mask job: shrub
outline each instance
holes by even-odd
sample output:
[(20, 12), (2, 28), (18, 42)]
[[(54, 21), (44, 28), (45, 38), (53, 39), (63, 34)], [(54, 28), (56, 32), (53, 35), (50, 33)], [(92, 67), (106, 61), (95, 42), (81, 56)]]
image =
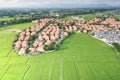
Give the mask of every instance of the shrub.
[(112, 44), (119, 53), (120, 51), (120, 45), (118, 43), (114, 43)]
[(55, 42), (53, 42), (49, 45), (44, 45), (44, 49), (47, 51), (50, 50), (54, 50), (55, 48)]

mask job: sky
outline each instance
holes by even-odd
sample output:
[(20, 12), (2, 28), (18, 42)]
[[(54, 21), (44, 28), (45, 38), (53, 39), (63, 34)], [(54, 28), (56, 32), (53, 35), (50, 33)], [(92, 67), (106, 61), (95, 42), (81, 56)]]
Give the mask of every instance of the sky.
[(60, 5), (65, 4), (75, 4), (80, 5), (78, 4), (82, 5), (86, 4), (84, 5), (89, 4), (89, 5), (92, 4), (100, 4), (115, 5), (120, 5), (120, 0), (0, 0), (0, 7), (27, 7), (32, 6), (30, 7), (35, 6), (43, 7), (52, 5), (53, 6), (57, 4), (59, 5), (62, 4)]

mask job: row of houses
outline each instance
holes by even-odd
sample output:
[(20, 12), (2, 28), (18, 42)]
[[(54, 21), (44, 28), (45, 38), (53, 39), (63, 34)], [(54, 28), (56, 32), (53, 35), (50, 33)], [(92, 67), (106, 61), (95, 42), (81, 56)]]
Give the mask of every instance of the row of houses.
[(33, 42), (33, 47), (30, 47), (29, 49), (31, 54), (32, 53), (37, 53), (44, 52), (45, 51), (44, 46), (45, 45), (46, 45), (50, 46), (52, 42), (58, 41), (56, 40), (59, 38), (60, 30), (58, 27), (59, 26), (51, 25), (50, 25), (48, 26), (47, 27), (42, 30), (44, 31), (40, 31), (42, 32), (38, 34), (38, 38)]
[(25, 54), (27, 49), (29, 48), (31, 40), (30, 39), (34, 36), (36, 36), (39, 31), (46, 25), (46, 23), (50, 21), (50, 19), (44, 19), (40, 20), (41, 22), (41, 24), (28, 28), (19, 33), (17, 40), (17, 42), (16, 40), (13, 44), (13, 49), (17, 51), (18, 51), (19, 54)]

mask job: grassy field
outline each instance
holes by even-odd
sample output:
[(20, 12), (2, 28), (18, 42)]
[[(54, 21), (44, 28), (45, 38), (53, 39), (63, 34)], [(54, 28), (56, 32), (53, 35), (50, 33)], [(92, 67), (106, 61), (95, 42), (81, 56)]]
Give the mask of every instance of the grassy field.
[(87, 14), (83, 15), (79, 15), (82, 17), (86, 20), (90, 20), (95, 18), (98, 17), (102, 17), (104, 15), (102, 14)]
[(25, 19), (30, 17), (0, 17), (0, 21), (6, 21), (15, 19), (19, 20), (21, 18)]
[(60, 20), (76, 20), (74, 19), (70, 16), (66, 16), (68, 17), (60, 18)]
[(117, 16), (116, 18), (119, 22), (120, 20), (120, 16)]
[(0, 17), (0, 21), (12, 20), (14, 18), (9, 18), (11, 17), (7, 18), (9, 17), (3, 18)]
[[(15, 38), (15, 36), (17, 33), (10, 32), (6, 32), (6, 30), (2, 30), (1, 32), (0, 30), (0, 79), (3, 80), (120, 80), (120, 59), (116, 54), (113, 48), (102, 42), (94, 38), (87, 34), (74, 34), (64, 41), (56, 52), (42, 54), (34, 55), (20, 56), (15, 52), (11, 49), (12, 42)], [(33, 24), (27, 25), (29, 24), (28, 23), (24, 24), (19, 24), (19, 27), (18, 25), (10, 26), (12, 28), (24, 29), (24, 27), (28, 27)]]
[(35, 25), (35, 24), (31, 22), (26, 22), (28, 23), (22, 23), (14, 25), (10, 25), (9, 27), (9, 25), (5, 26), (1, 26), (0, 29), (1, 30), (16, 29), (22, 30)]

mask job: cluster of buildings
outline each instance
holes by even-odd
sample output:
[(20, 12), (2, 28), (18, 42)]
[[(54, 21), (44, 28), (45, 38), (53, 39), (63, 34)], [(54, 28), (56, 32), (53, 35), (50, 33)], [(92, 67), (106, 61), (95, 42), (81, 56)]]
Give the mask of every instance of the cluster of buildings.
[[(113, 18), (106, 18), (105, 20), (99, 19), (97, 21), (98, 25), (93, 25), (93, 24), (89, 26), (91, 27), (92, 25), (92, 31), (94, 35), (94, 37), (98, 38), (105, 42), (110, 43), (108, 44), (116, 43), (120, 44), (120, 22), (119, 21), (115, 21), (117, 20)], [(88, 26), (87, 29), (88, 30), (89, 30)]]
[[(44, 52), (49, 50), (47, 49), (46, 48), (46, 44), (47, 46), (48, 47), (52, 46), (50, 45), (54, 43), (56, 43), (51, 47), (54, 47), (55, 50), (56, 46), (57, 45), (65, 38), (70, 34), (68, 33), (71, 33), (78, 30), (76, 26), (70, 26), (70, 21), (65, 21), (65, 22), (63, 21), (51, 19), (42, 19), (38, 22), (40, 22), (40, 24), (26, 29), (20, 32), (18, 36), (16, 41), (13, 44), (13, 49), (19, 53), (21, 55), (28, 53), (35, 54), (35, 53), (39, 53)], [(58, 26), (58, 22), (63, 24), (65, 26)]]
[(120, 31), (118, 30), (114, 31), (116, 30), (111, 30), (109, 31), (100, 31), (94, 32), (94, 37), (98, 38), (104, 41), (105, 42), (110, 43), (108, 44), (116, 43), (120, 44)]
[[(103, 20), (99, 18), (95, 18), (93, 19), (88, 21), (84, 20), (70, 20), (64, 21), (66, 20), (50, 19), (43, 19), (32, 21), (35, 22), (40, 22), (39, 25), (34, 26), (26, 29), (19, 33), (19, 35), (17, 39), (13, 44), (13, 49), (19, 53), (20, 55), (28, 53), (34, 54), (35, 53), (39, 53), (47, 51), (49, 51), (49, 49), (48, 47), (54, 47), (54, 49), (58, 48), (55, 46), (58, 45), (62, 40), (68, 36), (69, 36), (69, 34), (73, 32), (86, 33), (91, 32), (93, 35), (94, 36), (98, 38), (111, 44), (111, 43), (115, 42), (120, 44), (120, 30), (119, 32), (120, 26), (120, 22), (117, 21), (113, 18), (107, 18), (104, 20)], [(46, 49), (46, 44), (47, 46), (47, 47), (48, 49)], [(54, 43), (56, 44), (53, 44)]]

